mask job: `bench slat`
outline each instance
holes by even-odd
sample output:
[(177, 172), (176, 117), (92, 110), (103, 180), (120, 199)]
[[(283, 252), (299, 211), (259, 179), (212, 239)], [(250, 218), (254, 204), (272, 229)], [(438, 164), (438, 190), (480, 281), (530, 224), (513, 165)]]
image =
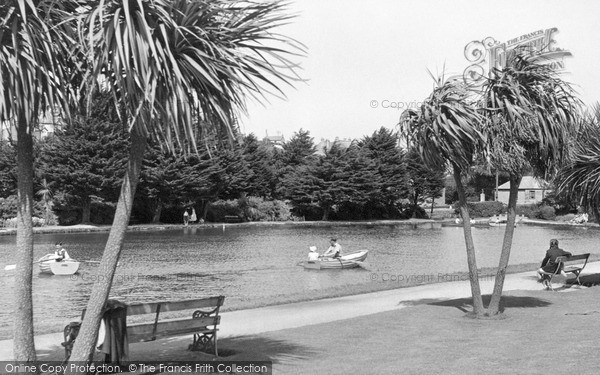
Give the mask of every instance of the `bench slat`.
[(127, 311), (127, 315), (130, 316), (155, 313), (158, 305), (161, 305), (160, 312), (163, 313), (169, 311), (176, 311), (198, 309), (221, 306), (224, 299), (223, 297), (212, 297), (203, 299), (178, 301), (172, 302), (164, 302), (150, 303), (134, 304), (128, 305)]
[[(207, 329), (206, 326), (217, 326), (220, 322), (220, 316), (208, 317), (193, 319), (178, 320), (158, 322), (154, 338), (180, 335), (190, 333), (197, 333), (205, 331), (212, 331), (215, 329)], [(143, 324), (128, 325), (127, 328), (128, 341), (132, 343), (136, 342), (149, 341), (153, 340), (154, 323), (147, 323)]]

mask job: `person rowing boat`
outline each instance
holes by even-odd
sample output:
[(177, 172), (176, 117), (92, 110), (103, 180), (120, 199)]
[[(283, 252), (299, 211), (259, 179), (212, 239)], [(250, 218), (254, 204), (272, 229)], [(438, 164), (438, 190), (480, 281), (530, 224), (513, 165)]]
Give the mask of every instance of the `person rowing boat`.
[(337, 238), (333, 237), (330, 240), (330, 246), (326, 251), (321, 257), (324, 258), (340, 258), (342, 255), (342, 246), (337, 242)]

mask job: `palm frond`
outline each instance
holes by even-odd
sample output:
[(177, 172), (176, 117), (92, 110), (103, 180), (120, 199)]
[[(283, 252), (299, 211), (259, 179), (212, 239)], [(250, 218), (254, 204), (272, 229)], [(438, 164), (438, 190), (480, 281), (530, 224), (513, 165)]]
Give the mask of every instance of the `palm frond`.
[(492, 74), (485, 84), (481, 104), (488, 119), (486, 128), (490, 141), (491, 159), (495, 168), (519, 174), (527, 166), (532, 166), (538, 175), (544, 176), (553, 171), (568, 155), (566, 145), (569, 133), (573, 132), (579, 113), (580, 103), (569, 84), (561, 79), (551, 66), (537, 63), (533, 57), (517, 54), (508, 59), (506, 68), (493, 70)]
[(423, 103), (418, 111), (410, 110), (405, 112), (401, 117), (402, 131), (405, 137), (411, 141), (411, 145), (416, 147), (424, 161), (431, 166), (440, 167), (448, 162), (461, 167), (464, 171), (471, 164), (477, 152), (481, 151), (485, 144), (485, 136), (481, 131), (483, 118), (470, 100), (471, 94), (464, 85), (457, 81), (449, 81), (441, 83)]
[(88, 9), (80, 36), (90, 40), (88, 52), (95, 76), (104, 75), (110, 88), (115, 94), (115, 100), (124, 104), (130, 129), (135, 128), (171, 147), (190, 142), (193, 150), (197, 150), (195, 141), (201, 126), (224, 126), (232, 134), (231, 127), (239, 111), (245, 111), (247, 96), (262, 99), (267, 92), (284, 97), (282, 84), (291, 85), (298, 80), (297, 66), (289, 59), (304, 54), (304, 47), (293, 40), (272, 32), (273, 29), (289, 21), (285, 3), (278, 1), (252, 1), (240, 3), (223, 0), (212, 1), (166, 0), (131, 0), (125, 1), (110, 0)]

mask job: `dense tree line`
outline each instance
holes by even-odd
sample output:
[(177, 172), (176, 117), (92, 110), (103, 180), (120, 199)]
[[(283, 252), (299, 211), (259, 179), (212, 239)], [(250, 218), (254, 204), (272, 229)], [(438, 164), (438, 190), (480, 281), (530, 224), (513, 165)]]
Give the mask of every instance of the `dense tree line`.
[[(443, 171), (426, 170), (416, 154), (407, 152), (399, 147), (396, 134), (382, 127), (372, 134), (352, 143), (348, 147), (336, 142), (322, 153), (318, 153), (309, 132), (302, 129), (280, 147), (265, 143), (252, 134), (242, 137), (232, 145), (225, 142), (204, 142), (198, 153), (190, 154), (167, 152), (156, 144), (151, 144), (145, 155), (133, 212), (134, 222), (179, 222), (184, 209), (194, 208), (200, 219), (219, 220), (218, 216), (210, 215), (210, 204), (220, 200), (237, 200), (255, 196), (267, 201), (286, 201), (294, 217), (309, 220), (347, 220), (404, 218), (424, 215), (419, 205), (424, 199), (439, 197), (443, 184)], [(76, 118), (54, 134), (36, 143), (36, 191), (47, 192), (37, 197), (53, 209), (60, 224), (91, 223), (109, 223), (112, 219), (127, 157), (128, 138), (117, 117), (95, 113), (95, 117)], [(8, 198), (15, 193), (14, 148), (5, 142), (0, 150), (0, 198)], [(241, 211), (242, 219), (252, 220)], [(101, 97), (95, 108), (102, 107)]]

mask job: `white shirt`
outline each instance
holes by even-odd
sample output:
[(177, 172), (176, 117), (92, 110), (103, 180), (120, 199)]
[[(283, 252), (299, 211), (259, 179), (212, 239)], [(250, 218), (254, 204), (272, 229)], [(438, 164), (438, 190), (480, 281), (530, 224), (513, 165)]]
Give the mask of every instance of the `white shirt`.
[(326, 252), (322, 255), (325, 256), (334, 256), (337, 252), (341, 257), (342, 247), (342, 246), (336, 242), (328, 248)]
[(308, 255), (308, 260), (311, 261), (315, 261), (319, 259), (319, 253), (315, 251), (310, 251)]

